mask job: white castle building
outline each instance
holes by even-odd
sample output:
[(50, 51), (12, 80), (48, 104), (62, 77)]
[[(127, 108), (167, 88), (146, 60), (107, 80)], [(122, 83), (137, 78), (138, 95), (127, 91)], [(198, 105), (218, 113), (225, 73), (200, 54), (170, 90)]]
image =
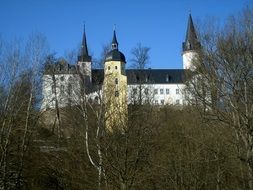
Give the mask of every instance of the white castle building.
[[(43, 110), (56, 108), (56, 106), (61, 107), (65, 107), (69, 105), (78, 105), (82, 99), (80, 99), (85, 93), (85, 97), (93, 101), (100, 101), (104, 77), (104, 69), (92, 69), (92, 59), (88, 52), (85, 30), (83, 36), (81, 51), (76, 65), (71, 65), (64, 60), (56, 61), (49, 58), (46, 63), (43, 78), (43, 83), (42, 92), (43, 98), (41, 108)], [(185, 96), (183, 92), (185, 87), (184, 80), (184, 75), (185, 71), (194, 69), (193, 62), (194, 59), (197, 55), (197, 51), (200, 47), (200, 43), (198, 40), (191, 15), (189, 15), (188, 23), (185, 42), (182, 45), (182, 49), (183, 69), (125, 69), (125, 74), (127, 77), (128, 104), (139, 103), (148, 103), (160, 105), (166, 104), (177, 105), (181, 105), (185, 104)], [(109, 60), (120, 61), (126, 63), (124, 54), (119, 51), (114, 49), (113, 46), (118, 44), (115, 31), (114, 31), (112, 43), (112, 48), (113, 50), (108, 53), (105, 60)], [(115, 68), (105, 68), (108, 69), (117, 69), (115, 65)]]

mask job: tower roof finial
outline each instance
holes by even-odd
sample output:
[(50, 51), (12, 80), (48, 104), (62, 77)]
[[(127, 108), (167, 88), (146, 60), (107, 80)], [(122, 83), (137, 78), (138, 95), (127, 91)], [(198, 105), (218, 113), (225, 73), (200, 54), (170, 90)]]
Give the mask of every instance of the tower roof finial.
[(85, 21), (83, 21), (83, 29), (85, 33)]
[(115, 31), (116, 27), (116, 26), (114, 23), (113, 37), (111, 45), (113, 51), (113, 49), (118, 49), (118, 43), (116, 35), (116, 29)]

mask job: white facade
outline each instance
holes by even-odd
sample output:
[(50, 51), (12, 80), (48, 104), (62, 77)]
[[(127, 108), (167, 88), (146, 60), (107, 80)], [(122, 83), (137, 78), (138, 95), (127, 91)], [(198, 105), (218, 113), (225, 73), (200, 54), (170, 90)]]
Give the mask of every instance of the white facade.
[(185, 104), (184, 91), (185, 85), (183, 84), (145, 84), (141, 85), (137, 84), (133, 85), (128, 85), (128, 103), (131, 104), (141, 102), (142, 104), (145, 103), (150, 103), (154, 105), (181, 105)]
[[(56, 100), (60, 109), (69, 105), (77, 105), (80, 103), (81, 91), (79, 75), (75, 74), (58, 74), (54, 76), (55, 78), (55, 83), (52, 75), (44, 75), (43, 78), (42, 94), (43, 98), (41, 108), (41, 110), (52, 109), (56, 107)], [(142, 103), (140, 104), (149, 103), (155, 105), (181, 105), (185, 104), (184, 91), (185, 84), (129, 84), (127, 92), (128, 102), (129, 104)], [(91, 93), (86, 96), (87, 98), (97, 102), (100, 102), (102, 95), (102, 91), (98, 90)]]
[(59, 108), (65, 107), (69, 105), (78, 104), (80, 92), (80, 83), (79, 76), (76, 74), (57, 74), (51, 75), (47, 74), (43, 76), (42, 93), (42, 98), (41, 110), (44, 110), (50, 108), (52, 109), (56, 107), (57, 103)]
[[(135, 76), (128, 76), (131, 80), (128, 81), (127, 92), (128, 104), (140, 103), (138, 104), (150, 103), (156, 105), (182, 105), (186, 104), (186, 97), (184, 93), (185, 85), (183, 80), (184, 70), (195, 70), (195, 59), (199, 58), (197, 52), (201, 47), (196, 34), (191, 16), (189, 15), (188, 25), (185, 42), (183, 42), (183, 51), (182, 55), (183, 63), (183, 69), (179, 69), (178, 71), (168, 69), (166, 70), (156, 70), (154, 76), (152, 76), (152, 69), (148, 70), (138, 70), (137, 73), (130, 73)], [(77, 66), (71, 66), (64, 62), (60, 65), (51, 69), (57, 73), (53, 76), (46, 73), (43, 77), (43, 84), (42, 91), (43, 99), (41, 109), (55, 108), (57, 103), (59, 107), (64, 107), (68, 105), (78, 105), (81, 95), (84, 96), (82, 89), (91, 89), (86, 91), (87, 95), (84, 97), (100, 102), (102, 96), (101, 94), (102, 84), (101, 80), (98, 84), (93, 83), (93, 78), (94, 70), (91, 70), (91, 58), (88, 53), (85, 31), (84, 32), (81, 54), (78, 58)], [(115, 32), (112, 45), (118, 45), (116, 38)], [(98, 78), (103, 80), (104, 74), (100, 73)], [(135, 77), (137, 79), (132, 81), (131, 77)], [(99, 85), (101, 86), (98, 88), (93, 88)], [(139, 72), (142, 76), (137, 76)], [(139, 81), (145, 81), (141, 84)]]

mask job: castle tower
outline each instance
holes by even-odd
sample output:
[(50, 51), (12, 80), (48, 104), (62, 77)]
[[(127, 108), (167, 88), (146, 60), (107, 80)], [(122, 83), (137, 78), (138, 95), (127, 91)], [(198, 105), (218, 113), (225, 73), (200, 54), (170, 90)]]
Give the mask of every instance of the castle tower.
[(103, 92), (105, 108), (105, 128), (112, 132), (116, 128), (121, 130), (126, 127), (127, 115), (127, 78), (125, 72), (125, 66), (126, 62), (125, 57), (118, 49), (118, 43), (115, 30), (114, 29), (113, 36), (111, 46), (111, 50), (106, 56), (104, 66), (104, 77)]
[(189, 16), (187, 29), (185, 41), (182, 45), (183, 47), (183, 54), (182, 52), (183, 60), (183, 69), (188, 69), (193, 70), (195, 69), (193, 64), (198, 54), (197, 52), (200, 48), (201, 46), (199, 41), (198, 40), (196, 33), (191, 15), (190, 13)]
[(78, 57), (78, 61), (77, 63), (79, 70), (80, 73), (83, 78), (83, 81), (85, 85), (89, 86), (91, 83), (91, 56), (89, 56), (87, 45), (86, 35), (85, 30), (85, 24), (84, 26), (83, 37), (80, 52)]

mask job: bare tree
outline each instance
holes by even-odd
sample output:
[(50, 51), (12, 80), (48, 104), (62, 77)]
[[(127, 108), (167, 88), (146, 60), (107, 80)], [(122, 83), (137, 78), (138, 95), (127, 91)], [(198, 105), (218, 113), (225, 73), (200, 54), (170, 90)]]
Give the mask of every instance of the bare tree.
[[(31, 135), (34, 129), (33, 127), (37, 125), (37, 120), (38, 114), (35, 113), (36, 107), (36, 99), (39, 93), (38, 85), (39, 83), (38, 79), (39, 67), (41, 66), (43, 58), (41, 55), (45, 47), (39, 43), (44, 43), (44, 39), (39, 34), (37, 37), (33, 36), (28, 40), (26, 48), (22, 47), (22, 43), (16, 42), (10, 43), (3, 54), (2, 65), (4, 72), (1, 77), (3, 80), (1, 85), (4, 87), (5, 97), (1, 99), (4, 105), (1, 114), (0, 147), (1, 145), (0, 157), (1, 155), (0, 168), (1, 175), (0, 182), (1, 189), (8, 189), (12, 188), (19, 189), (25, 186), (25, 178), (23, 170), (25, 165), (27, 164), (28, 151), (31, 140)], [(29, 57), (28, 54), (28, 46), (30, 48)]]
[(98, 69), (103, 69), (104, 67), (104, 62), (107, 54), (107, 52), (108, 54), (111, 49), (111, 43), (107, 43), (102, 45), (102, 50), (99, 58), (95, 59), (94, 58), (93, 64), (93, 68)]
[(131, 68), (139, 69), (143, 69), (147, 68), (148, 65), (150, 61), (149, 53), (150, 49), (149, 47), (144, 46), (143, 47), (141, 43), (139, 43), (131, 50), (132, 58), (130, 60), (131, 64), (132, 62)]
[(253, 67), (253, 27), (253, 10), (247, 7), (239, 16), (234, 16), (230, 17), (225, 27), (217, 31), (213, 32), (209, 31), (201, 35), (202, 41), (202, 49), (199, 53), (199, 57), (195, 64), (197, 69), (189, 82), (189, 88), (192, 99), (195, 99), (195, 102), (203, 108), (202, 112), (205, 119), (217, 121), (233, 129), (235, 134), (239, 157), (241, 161), (248, 166), (248, 188), (253, 190), (253, 148), (253, 137), (252, 133), (253, 125), (252, 121), (253, 117), (253, 77), (252, 73)]
[(149, 54), (150, 48), (148, 47), (143, 46), (139, 43), (131, 50), (132, 57), (129, 61), (133, 64), (129, 67), (135, 72), (131, 72), (132, 75), (128, 76), (131, 78), (135, 80), (135, 85), (131, 86), (130, 85), (129, 97), (132, 104), (137, 104), (142, 105), (140, 104), (150, 103), (152, 100), (153, 95), (152, 92), (153, 90), (151, 78), (149, 70), (146, 70), (148, 65), (150, 61), (150, 57)]

